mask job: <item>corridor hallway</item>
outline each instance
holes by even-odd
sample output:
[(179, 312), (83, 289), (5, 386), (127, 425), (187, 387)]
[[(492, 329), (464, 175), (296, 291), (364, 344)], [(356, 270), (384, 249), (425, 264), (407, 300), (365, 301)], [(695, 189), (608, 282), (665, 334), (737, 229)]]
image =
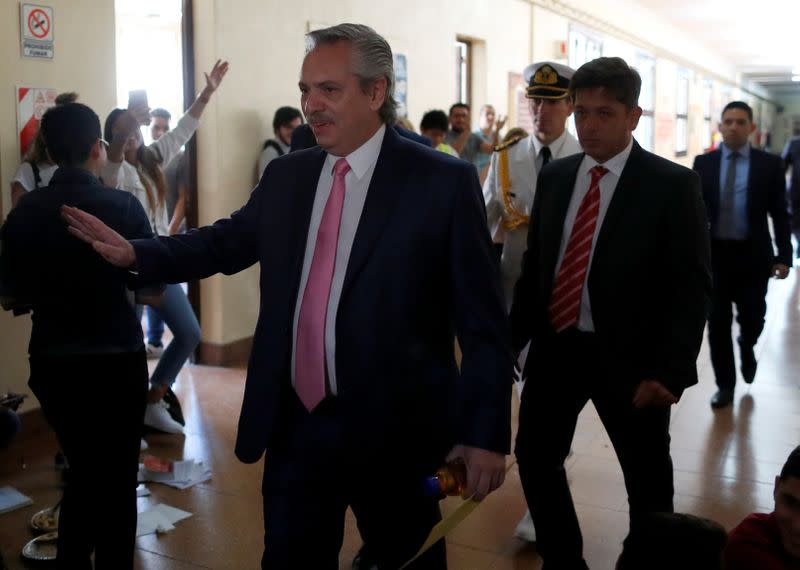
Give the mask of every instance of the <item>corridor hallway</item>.
[[(672, 453), (675, 469), (675, 510), (715, 519), (729, 529), (752, 511), (772, 511), (772, 483), (786, 457), (800, 439), (800, 348), (800, 286), (794, 270), (787, 280), (770, 282), (767, 323), (757, 350), (759, 368), (755, 383), (749, 387), (739, 379), (734, 406), (714, 413), (708, 403), (715, 387), (706, 343), (699, 358), (700, 384), (686, 391), (672, 415)], [(186, 365), (175, 387), (187, 418), (186, 436), (147, 435), (151, 454), (175, 459), (188, 457), (208, 463), (214, 475), (210, 481), (184, 491), (150, 483), (151, 496), (139, 499), (139, 510), (161, 501), (194, 514), (167, 534), (139, 537), (136, 568), (143, 570), (249, 569), (258, 567), (262, 548), (261, 465), (243, 465), (234, 458), (233, 448), (244, 380), (244, 370)], [(588, 406), (581, 416), (568, 465), (568, 473), (585, 539), (585, 556), (592, 569), (612, 569), (627, 528), (626, 497), (619, 466), (593, 407)], [(525, 510), (518, 473), (514, 466), (503, 485), (448, 537), (448, 552), (451, 570), (483, 570), (538, 569), (541, 564), (533, 548), (513, 537), (514, 528)], [(43, 431), (32, 439), (20, 440), (0, 454), (0, 485), (11, 485), (34, 499), (34, 505), (0, 516), (0, 546), (10, 569), (25, 568), (18, 553), (32, 536), (27, 525), (32, 514), (58, 501), (58, 476), (52, 462), (56, 447), (52, 434)], [(341, 568), (347, 568), (361, 542), (353, 518), (348, 516), (345, 540), (340, 556)], [(458, 505), (455, 498), (443, 502), (445, 515)], [(377, 498), (390, 510), (394, 503), (390, 494)], [(108, 403), (114, 406), (113, 380), (109, 378)], [(108, 513), (106, 524), (114, 525), (114, 513)], [(114, 426), (97, 426), (112, 434)]]

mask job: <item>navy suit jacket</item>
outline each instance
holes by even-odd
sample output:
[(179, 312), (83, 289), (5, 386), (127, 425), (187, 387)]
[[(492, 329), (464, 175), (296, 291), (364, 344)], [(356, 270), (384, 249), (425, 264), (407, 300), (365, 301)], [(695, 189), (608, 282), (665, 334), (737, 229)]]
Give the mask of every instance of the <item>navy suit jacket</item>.
[[(750, 236), (748, 240), (753, 247), (753, 253), (757, 260), (763, 262), (765, 271), (769, 272), (773, 264), (780, 263), (788, 266), (792, 266), (792, 253), (790, 220), (786, 201), (785, 190), (784, 168), (780, 157), (751, 147), (747, 194), (747, 207), (749, 231)], [(719, 215), (721, 149), (702, 155), (695, 157), (693, 169), (701, 176), (702, 188), (711, 228), (711, 235), (714, 235)], [(773, 247), (768, 223), (767, 214), (772, 218), (775, 240), (778, 252), (776, 257)]]
[[(413, 462), (415, 471), (435, 469), (451, 446), (458, 442), (507, 454), (510, 446), (510, 383), (513, 361), (498, 268), (488, 233), (480, 185), (472, 165), (407, 140), (387, 128), (357, 230), (338, 308), (336, 331), (337, 403), (344, 422), (345, 437), (353, 448), (378, 460)], [(271, 161), (246, 205), (226, 219), (183, 235), (134, 242), (141, 279), (180, 282), (219, 273), (234, 274), (260, 261), (261, 305), (249, 364), (236, 448), (237, 457), (246, 462), (256, 462), (269, 447), (286, 436), (283, 404), (292, 389), (290, 369), (294, 317), (311, 213), (319, 176), (327, 154), (320, 146), (282, 156)], [(455, 332), (464, 355), (460, 372), (454, 356)]]

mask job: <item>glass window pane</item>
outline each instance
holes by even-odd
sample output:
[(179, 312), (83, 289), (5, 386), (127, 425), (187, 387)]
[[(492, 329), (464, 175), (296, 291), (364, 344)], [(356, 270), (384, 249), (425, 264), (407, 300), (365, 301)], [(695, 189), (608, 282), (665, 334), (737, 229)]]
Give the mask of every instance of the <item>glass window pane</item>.
[(688, 119), (679, 117), (676, 121), (676, 138), (675, 149), (676, 153), (685, 153), (688, 149)]
[(653, 153), (654, 129), (654, 117), (650, 115), (643, 115), (640, 119), (637, 127), (633, 134), (636, 140), (642, 148)]

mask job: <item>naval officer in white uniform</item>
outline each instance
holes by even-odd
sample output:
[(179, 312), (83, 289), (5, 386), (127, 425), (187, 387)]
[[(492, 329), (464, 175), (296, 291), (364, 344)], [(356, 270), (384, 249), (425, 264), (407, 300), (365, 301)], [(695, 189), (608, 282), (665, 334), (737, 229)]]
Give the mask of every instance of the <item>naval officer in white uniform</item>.
[(483, 188), (489, 227), (493, 240), (501, 252), (501, 263), (504, 291), (506, 298), (507, 310), (510, 310), (514, 286), (521, 272), (521, 260), (525, 250), (529, 216), (532, 207), (538, 173), (549, 161), (582, 152), (577, 139), (566, 130), (566, 121), (573, 109), (572, 102), (568, 95), (568, 86), (574, 70), (564, 65), (548, 62), (540, 62), (527, 66), (523, 73), (528, 86), (526, 94), (533, 119), (533, 133), (526, 137), (514, 138), (496, 147)]
[[(577, 139), (566, 130), (566, 121), (573, 111), (573, 105), (567, 91), (574, 71), (571, 67), (551, 62), (539, 62), (527, 66), (523, 73), (528, 86), (526, 94), (533, 119), (533, 134), (514, 138), (496, 147), (483, 188), (489, 228), (495, 244), (501, 255), (501, 268), (507, 311), (511, 308), (514, 286), (521, 273), (522, 256), (526, 249), (529, 217), (532, 208), (538, 174), (545, 164), (553, 160), (582, 152)], [(524, 540), (535, 542), (535, 531), (529, 510), (518, 524), (515, 535)], [(523, 365), (527, 353), (527, 346), (520, 356), (520, 361)], [(521, 391), (522, 381), (516, 384)]]

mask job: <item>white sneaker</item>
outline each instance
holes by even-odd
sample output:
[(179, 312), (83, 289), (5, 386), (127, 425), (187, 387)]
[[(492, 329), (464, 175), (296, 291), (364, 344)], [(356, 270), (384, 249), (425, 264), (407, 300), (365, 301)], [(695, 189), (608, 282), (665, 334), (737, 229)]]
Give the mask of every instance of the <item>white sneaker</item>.
[(527, 510), (524, 516), (516, 527), (514, 535), (519, 538), (528, 542), (535, 543), (536, 541), (536, 535), (532, 517), (529, 510)]
[(182, 425), (177, 422), (169, 415), (167, 403), (162, 400), (155, 403), (148, 403), (145, 410), (144, 424), (147, 426), (163, 432), (175, 434), (182, 434), (184, 430)]
[(148, 450), (149, 446), (146, 441), (142, 438), (141, 440), (140, 447), (140, 451)]
[(164, 345), (158, 346), (147, 343), (146, 346), (146, 354), (148, 359), (157, 359), (161, 357), (164, 351)]

